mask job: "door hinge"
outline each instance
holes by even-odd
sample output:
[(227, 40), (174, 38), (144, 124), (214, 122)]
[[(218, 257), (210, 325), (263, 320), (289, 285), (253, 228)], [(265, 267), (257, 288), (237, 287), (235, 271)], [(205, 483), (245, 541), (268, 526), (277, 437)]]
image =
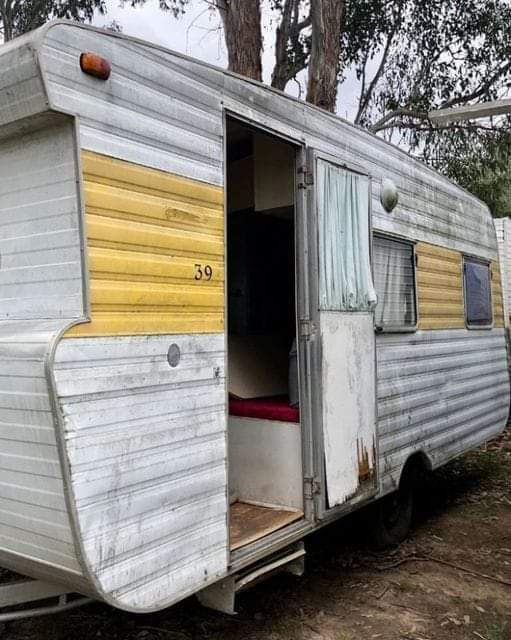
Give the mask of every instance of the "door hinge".
[(312, 173), (304, 164), (303, 166), (298, 167), (298, 185), (297, 185), (299, 189), (305, 189), (309, 186), (313, 186), (314, 182)]
[(318, 495), (321, 493), (321, 487), (320, 483), (316, 478), (310, 477), (304, 477), (304, 493), (305, 499), (313, 500), (316, 495)]
[(301, 339), (306, 340), (310, 340), (313, 335), (314, 335), (315, 329), (314, 325), (311, 320), (307, 319), (301, 319), (299, 322), (299, 334)]

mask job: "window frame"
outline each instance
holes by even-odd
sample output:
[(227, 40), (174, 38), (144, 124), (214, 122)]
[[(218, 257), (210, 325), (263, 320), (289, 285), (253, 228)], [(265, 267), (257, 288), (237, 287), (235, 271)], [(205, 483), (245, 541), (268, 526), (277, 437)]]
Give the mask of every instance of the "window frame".
[(418, 297), (416, 241), (404, 237), (374, 230), (371, 245), (372, 266), (373, 274), (373, 283), (374, 281), (374, 246), (373, 248), (375, 238), (380, 238), (389, 241), (393, 241), (411, 247), (412, 253), (413, 285), (414, 290), (413, 299), (415, 310), (415, 324), (406, 324), (396, 325), (390, 324), (376, 325), (376, 306), (374, 310), (374, 329), (376, 334), (391, 333), (417, 333), (419, 322), (419, 304)]
[[(468, 330), (490, 330), (494, 328), (494, 321), (495, 323), (493, 304), (493, 293), (492, 289), (493, 281), (493, 271), (491, 261), (480, 257), (469, 254), (462, 254), (462, 267), (463, 289), (464, 317), (465, 328)], [(465, 266), (467, 261), (488, 267), (489, 279), (489, 305), (491, 317), (490, 323), (486, 325), (469, 323), (468, 316), (468, 303), (466, 285), (466, 270)]]

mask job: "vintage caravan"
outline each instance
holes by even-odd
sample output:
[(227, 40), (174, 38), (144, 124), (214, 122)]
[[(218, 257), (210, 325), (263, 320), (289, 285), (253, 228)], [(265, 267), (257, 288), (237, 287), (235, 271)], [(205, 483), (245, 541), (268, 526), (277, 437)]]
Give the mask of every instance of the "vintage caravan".
[(508, 417), (509, 391), (502, 299), (495, 230), (487, 208), (476, 199), (389, 144), (336, 117), (249, 80), (132, 38), (58, 21), (1, 47), (0, 52), (0, 565), (136, 612), (155, 611), (196, 592), (204, 603), (229, 611), (236, 591), (276, 568), (300, 571), (304, 535), (362, 505), (375, 501), (375, 524), (384, 542), (402, 537), (409, 519), (411, 478), (416, 468), (435, 468), (502, 431)]

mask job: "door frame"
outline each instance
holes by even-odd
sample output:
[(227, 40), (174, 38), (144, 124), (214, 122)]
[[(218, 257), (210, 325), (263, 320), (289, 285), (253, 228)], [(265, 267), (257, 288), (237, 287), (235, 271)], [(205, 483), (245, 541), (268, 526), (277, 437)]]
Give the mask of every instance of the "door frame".
[(305, 141), (293, 137), (264, 125), (232, 109), (223, 108), (223, 139), (224, 226), (225, 266), (224, 270), (225, 340), (226, 404), (226, 460), (227, 488), (229, 475), (228, 408), (229, 397), (228, 382), (229, 378), (228, 359), (228, 275), (227, 196), (227, 121), (232, 120), (290, 145), (295, 149), (294, 186), (295, 199), (294, 210), (295, 278), (295, 300), (298, 374), (299, 378), (300, 426), (302, 437), (302, 462), (304, 518), (277, 531), (238, 550), (230, 551), (229, 521), (230, 513), (229, 495), (227, 489), (227, 517), (228, 539), (227, 558), (228, 566), (245, 566), (247, 558), (257, 559), (293, 540), (298, 539), (311, 530), (315, 515), (313, 495), (309, 497), (309, 484), (308, 479), (312, 476), (314, 467), (313, 450), (313, 426), (310, 412), (312, 389), (308, 350), (300, 339), (302, 329), (308, 316), (310, 305), (310, 289), (311, 279), (308, 273), (307, 266), (301, 256), (307, 254), (311, 243), (307, 232), (308, 214), (307, 195), (306, 190), (299, 187), (299, 168), (307, 166)]
[(379, 452), (378, 409), (377, 402), (378, 384), (376, 346), (376, 332), (374, 342), (374, 401), (375, 405), (374, 426), (375, 441), (374, 446), (375, 463), (374, 484), (371, 490), (356, 495), (342, 504), (327, 508), (327, 488), (326, 469), (324, 453), (322, 367), (322, 346), (320, 336), (319, 280), (319, 232), (316, 190), (317, 184), (317, 160), (323, 160), (348, 171), (367, 177), (368, 181), (369, 250), (370, 256), (371, 273), (373, 272), (372, 177), (364, 167), (353, 162), (348, 162), (313, 147), (307, 147), (307, 170), (311, 177), (312, 187), (307, 190), (307, 213), (309, 233), (309, 258), (311, 286), (310, 285), (309, 311), (314, 331), (314, 339), (310, 357), (314, 376), (314, 382), (311, 393), (313, 451), (314, 467), (313, 480), (314, 508), (316, 520), (324, 521), (336, 519), (342, 514), (352, 511), (361, 504), (372, 500), (379, 491)]

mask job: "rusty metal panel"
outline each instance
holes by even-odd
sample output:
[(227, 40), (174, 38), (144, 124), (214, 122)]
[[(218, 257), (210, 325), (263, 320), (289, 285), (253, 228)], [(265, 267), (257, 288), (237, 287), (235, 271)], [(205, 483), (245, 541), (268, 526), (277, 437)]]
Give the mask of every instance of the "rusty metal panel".
[(86, 151), (82, 157), (91, 312), (91, 322), (75, 326), (66, 336), (129, 335), (159, 333), (201, 333), (222, 332), (224, 327), (224, 255), (223, 192), (222, 188)]
[(417, 265), (416, 270), (419, 330), (465, 328), (465, 320), (463, 294), (463, 270), (462, 253), (440, 247), (419, 242), (416, 246)]
[(510, 391), (506, 357), (504, 329), (474, 331), (475, 330), (420, 331), (415, 334), (384, 334), (377, 336), (378, 402), (380, 449), (380, 468), (383, 492), (388, 491), (397, 485), (402, 467), (407, 458), (415, 452), (422, 451), (428, 456), (434, 467), (498, 434), (505, 427), (509, 409)]
[[(99, 595), (119, 607), (140, 611), (162, 608), (195, 592), (227, 572), (227, 537), (226, 408), (223, 334), (209, 334), (64, 339), (58, 345), (55, 362), (55, 376), (58, 396), (64, 419), (64, 434), (70, 471), (70, 485), (84, 562), (95, 581)], [(168, 352), (171, 344), (180, 357), (169, 365)]]
[(322, 422), (326, 485), (329, 507), (345, 504), (351, 499), (374, 491), (376, 484), (376, 384), (374, 324), (372, 313), (320, 311), (320, 322), (322, 360), (321, 367), (321, 382), (323, 417)]

